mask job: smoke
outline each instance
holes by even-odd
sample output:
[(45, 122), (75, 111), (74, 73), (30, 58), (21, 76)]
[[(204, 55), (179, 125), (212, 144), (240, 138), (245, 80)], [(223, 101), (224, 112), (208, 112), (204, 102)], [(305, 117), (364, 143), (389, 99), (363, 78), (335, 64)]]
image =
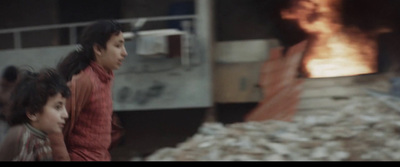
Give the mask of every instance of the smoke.
[[(373, 34), (383, 28), (389, 28), (392, 33), (382, 34), (379, 41), (384, 41), (386, 44), (379, 44), (386, 47), (389, 45), (398, 45), (392, 48), (398, 48), (400, 33), (400, 0), (342, 0), (342, 4), (336, 7), (341, 16), (339, 21), (342, 25), (342, 28), (348, 30), (354, 29), (354, 27), (367, 34)], [(302, 29), (295, 20), (291, 20), (283, 19), (281, 15), (281, 11), (289, 8), (299, 0), (248, 0), (252, 1), (255, 11), (260, 14), (261, 23), (267, 23), (268, 22), (273, 25), (272, 30), (276, 38), (280, 40), (283, 46), (288, 47), (306, 39), (309, 38), (309, 34)], [(395, 53), (400, 53), (399, 51)], [(399, 60), (400, 62), (400, 55)]]
[(379, 55), (378, 59), (379, 67), (379, 71), (384, 71), (392, 69), (396, 71), (400, 71), (400, 64), (397, 62), (400, 62), (400, 48), (398, 47), (400, 44), (400, 0), (344, 0), (342, 9), (341, 9), (344, 26), (356, 26), (361, 30), (365, 32), (373, 32), (378, 30), (382, 28), (389, 28), (392, 32), (381, 34), (377, 40), (379, 47)]
[(393, 31), (400, 31), (400, 0), (342, 0), (342, 7), (338, 10), (341, 10), (342, 18), (342, 23), (347, 27), (351, 26), (355, 26), (363, 31), (367, 32), (371, 32), (381, 28), (389, 28)]
[(259, 19), (260, 17), (259, 23), (269, 23), (271, 26), (271, 30), (275, 38), (279, 39), (282, 45), (287, 48), (296, 44), (306, 39), (307, 35), (305, 31), (301, 29), (297, 22), (293, 20), (282, 19), (281, 13), (282, 9), (290, 8), (292, 0), (251, 0), (250, 3), (252, 3), (255, 11), (259, 14)]

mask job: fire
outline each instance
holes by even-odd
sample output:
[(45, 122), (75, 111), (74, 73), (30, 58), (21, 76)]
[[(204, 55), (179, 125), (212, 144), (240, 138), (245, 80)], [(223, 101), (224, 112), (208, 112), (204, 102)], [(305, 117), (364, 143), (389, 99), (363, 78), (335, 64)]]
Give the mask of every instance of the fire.
[(344, 27), (341, 21), (341, 16), (339, 8), (341, 4), (342, 0), (292, 0), (293, 6), (289, 9), (283, 10), (281, 14), (284, 19), (292, 19), (297, 21), (301, 28), (305, 30), (311, 36), (310, 45), (303, 59), (303, 70), (310, 78), (345, 76), (351, 76), (378, 72), (377, 71), (377, 44), (372, 35), (364, 32), (355, 27)]

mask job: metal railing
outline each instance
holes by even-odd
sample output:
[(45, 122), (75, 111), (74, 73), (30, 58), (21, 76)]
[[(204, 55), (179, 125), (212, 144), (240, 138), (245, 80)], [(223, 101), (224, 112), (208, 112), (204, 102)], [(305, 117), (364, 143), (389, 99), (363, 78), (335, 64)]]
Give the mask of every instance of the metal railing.
[[(8, 34), (13, 33), (14, 49), (21, 49), (22, 47), (21, 33), (24, 32), (43, 30), (59, 29), (68, 28), (69, 30), (69, 43), (74, 45), (77, 41), (77, 28), (80, 27), (86, 26), (94, 22), (95, 21), (92, 21), (88, 22), (69, 23), (61, 24), (47, 25), (39, 26), (35, 26), (25, 27), (6, 29), (0, 30), (0, 34)], [(132, 24), (138, 21), (138, 20), (142, 20), (145, 19), (147, 23), (148, 22), (160, 21), (179, 20), (192, 19), (196, 19), (196, 15), (181, 15), (177, 16), (172, 16), (150, 17), (133, 18), (125, 19), (117, 19), (116, 21), (122, 24)]]

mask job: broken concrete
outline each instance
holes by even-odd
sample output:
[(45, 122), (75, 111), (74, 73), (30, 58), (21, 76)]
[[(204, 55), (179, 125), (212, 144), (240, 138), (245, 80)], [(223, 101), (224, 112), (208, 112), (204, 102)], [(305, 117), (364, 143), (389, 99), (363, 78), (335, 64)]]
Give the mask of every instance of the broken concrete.
[(220, 123), (204, 123), (195, 135), (174, 147), (169, 147), (163, 148), (144, 158), (133, 157), (132, 160), (151, 161), (315, 161), (391, 161), (400, 159), (400, 113), (374, 97), (370, 96), (356, 96), (351, 98), (348, 104), (336, 110), (314, 110), (298, 112), (293, 118), (291, 122), (272, 120), (253, 122), (243, 122), (224, 125)]

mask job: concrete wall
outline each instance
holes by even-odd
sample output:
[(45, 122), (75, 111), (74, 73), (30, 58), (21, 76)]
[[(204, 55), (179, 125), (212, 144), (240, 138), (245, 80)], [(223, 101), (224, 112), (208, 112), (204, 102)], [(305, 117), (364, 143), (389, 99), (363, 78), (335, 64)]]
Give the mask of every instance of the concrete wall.
[(6, 50), (0, 51), (0, 70), (3, 71), (6, 66), (11, 65), (15, 65), (22, 68), (26, 68), (35, 70), (35, 71), (45, 67), (53, 67), (65, 56), (76, 47), (74, 46), (61, 46), (59, 47), (41, 47), (25, 49), (13, 50)]

